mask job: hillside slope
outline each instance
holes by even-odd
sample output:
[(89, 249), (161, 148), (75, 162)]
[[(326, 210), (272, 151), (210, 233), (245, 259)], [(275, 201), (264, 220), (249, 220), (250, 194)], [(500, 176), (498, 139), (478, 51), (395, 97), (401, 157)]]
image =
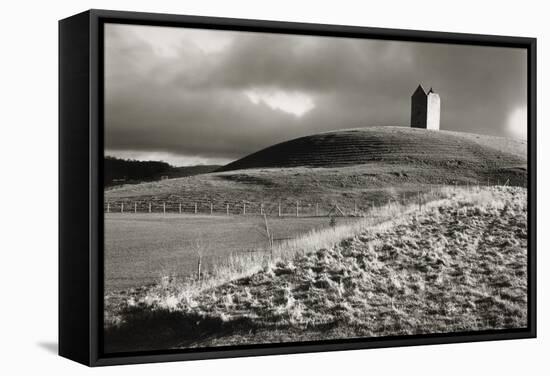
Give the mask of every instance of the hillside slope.
[(144, 347), (151, 348), (212, 346), (341, 338), (421, 334), (525, 327), (527, 323), (527, 202), (525, 189), (512, 187), (493, 187), (474, 192), (465, 191), (431, 206), (421, 213), (409, 214), (344, 239), (334, 246), (304, 253), (266, 265), (261, 271), (193, 295), (186, 294), (176, 285), (166, 284), (132, 291), (127, 301), (111, 312), (119, 318), (106, 327), (107, 347), (114, 351), (138, 350)]
[(293, 213), (299, 200), (303, 215), (311, 215), (319, 204), (320, 213), (326, 213), (336, 203), (346, 210), (361, 210), (371, 205), (416, 195), (420, 191), (430, 190), (433, 185), (501, 185), (526, 186), (527, 176), (525, 142), (501, 138), (462, 133), (414, 129), (399, 127), (374, 127), (325, 133), (289, 141), (263, 150), (223, 167), (224, 171), (188, 177), (114, 188), (106, 192), (106, 201), (112, 204), (111, 209), (116, 210), (120, 202), (138, 203), (138, 210), (145, 211), (152, 202), (153, 211), (161, 211), (165, 202), (168, 211), (177, 211), (180, 203), (184, 212), (193, 212), (196, 202), (199, 212), (209, 213), (211, 203), (214, 213), (225, 213), (227, 204), (231, 213), (241, 213), (244, 202), (247, 206), (247, 213), (259, 213), (261, 204), (268, 213), (276, 211), (279, 202), (284, 213)]
[(274, 145), (254, 153), (220, 168), (218, 171), (224, 171), (259, 168), (318, 167), (334, 167), (354, 165), (374, 162), (420, 164), (449, 167), (474, 167), (481, 166), (495, 168), (524, 165), (526, 158), (526, 142), (498, 137), (443, 131), (435, 131), (404, 127), (391, 127), (373, 127), (327, 132), (299, 138)]

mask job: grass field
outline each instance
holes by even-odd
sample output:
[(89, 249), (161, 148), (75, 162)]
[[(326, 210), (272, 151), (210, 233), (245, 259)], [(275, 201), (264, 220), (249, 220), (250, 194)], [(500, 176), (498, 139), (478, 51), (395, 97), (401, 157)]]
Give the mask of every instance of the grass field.
[[(522, 327), (526, 325), (527, 204), (525, 187), (527, 181), (526, 142), (495, 137), (396, 127), (375, 127), (324, 133), (293, 140), (261, 150), (212, 173), (106, 189), (105, 200), (114, 211), (127, 207), (146, 212), (150, 204), (154, 214), (106, 213), (105, 252), (105, 344), (108, 352), (341, 338), (402, 335)], [(325, 215), (336, 203), (346, 213), (359, 215), (331, 226), (327, 217), (312, 217), (316, 210)], [(277, 244), (269, 249), (263, 218), (257, 215), (262, 209), (269, 214), (268, 222)], [(302, 217), (291, 216), (298, 201)], [(201, 279), (197, 278), (199, 254), (201, 258)], [(286, 216), (277, 219), (278, 205)], [(183, 214), (175, 214), (181, 205)], [(192, 214), (195, 204), (199, 214)], [(167, 214), (158, 214), (166, 207)]]
[[(221, 262), (232, 255), (265, 251), (268, 247), (263, 218), (256, 216), (219, 216), (202, 215), (110, 213), (105, 215), (105, 290), (112, 291), (141, 286), (157, 282), (162, 276), (187, 277), (196, 273), (198, 260), (200, 253), (203, 273), (207, 273), (211, 266)], [(327, 228), (330, 220), (326, 217), (316, 217), (298, 218), (297, 217), (268, 218), (268, 222), (276, 244), (280, 242), (315, 229)], [(339, 223), (349, 223), (353, 218), (338, 218)]]
[(118, 351), (314, 340), (320, 339), (383, 336), (525, 327), (527, 323), (527, 202), (525, 188), (492, 187), (473, 190), (449, 189), (444, 198), (428, 203), (421, 212), (403, 207), (400, 215), (393, 214), (392, 219), (379, 225), (362, 218), (363, 223), (343, 224), (296, 239), (295, 249), (303, 251), (285, 252), (247, 273), (240, 273), (238, 278), (190, 290), (166, 279), (155, 285), (132, 290), (106, 300), (109, 319), (105, 330), (106, 348), (110, 351)]
[(273, 212), (280, 203), (284, 212), (292, 212), (297, 200), (307, 214), (313, 213), (315, 205), (321, 205), (320, 210), (326, 213), (335, 202), (349, 213), (357, 205), (359, 210), (367, 210), (370, 205), (386, 204), (388, 200), (406, 200), (411, 196), (430, 191), (434, 185), (499, 185), (526, 186), (527, 168), (526, 143), (518, 140), (454, 132), (421, 130), (402, 127), (373, 127), (314, 135), (279, 144), (250, 155), (224, 167), (225, 171), (134, 185), (127, 185), (106, 190), (105, 201), (113, 203), (113, 209), (123, 201), (131, 207), (136, 202), (140, 211), (145, 211), (150, 202), (157, 213), (165, 202), (172, 212), (181, 204), (185, 213), (190, 213), (197, 203), (199, 212), (208, 213), (211, 203), (215, 213), (224, 213), (228, 204), (234, 215), (242, 211), (243, 202), (247, 204), (250, 211), (259, 212), (261, 204)]

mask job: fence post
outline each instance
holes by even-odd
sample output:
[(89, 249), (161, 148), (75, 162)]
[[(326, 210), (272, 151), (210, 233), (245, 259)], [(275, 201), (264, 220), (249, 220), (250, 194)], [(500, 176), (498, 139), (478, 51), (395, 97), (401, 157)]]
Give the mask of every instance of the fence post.
[(182, 205), (183, 204), (179, 203), (179, 214), (183, 213), (182, 212)]
[(318, 214), (318, 203), (316, 203), (315, 215), (317, 218)]
[(226, 215), (229, 215), (229, 204), (226, 204)]
[(260, 205), (260, 214), (263, 215), (264, 214), (263, 211), (263, 201)]
[(121, 205), (121, 213), (125, 212), (124, 211), (124, 202), (122, 202)]
[(137, 213), (137, 204), (138, 203), (134, 202), (134, 213)]
[(246, 213), (246, 202), (243, 202), (243, 215), (247, 214)]
[(107, 203), (107, 213), (110, 213), (110, 203)]
[(197, 269), (197, 274), (198, 280), (200, 283), (201, 277), (201, 255), (199, 254)]
[(194, 206), (194, 214), (197, 214), (197, 203), (195, 203)]
[(279, 201), (278, 208), (278, 217), (281, 217), (281, 204)]
[(152, 205), (150, 201), (148, 211), (150, 214), (152, 211)]
[(300, 216), (299, 215), (299, 203), (297, 200), (296, 205), (296, 217)]
[(210, 203), (210, 215), (212, 215), (213, 211), (213, 205), (214, 204)]
[(166, 204), (167, 203), (163, 202), (163, 214), (167, 213), (166, 212)]

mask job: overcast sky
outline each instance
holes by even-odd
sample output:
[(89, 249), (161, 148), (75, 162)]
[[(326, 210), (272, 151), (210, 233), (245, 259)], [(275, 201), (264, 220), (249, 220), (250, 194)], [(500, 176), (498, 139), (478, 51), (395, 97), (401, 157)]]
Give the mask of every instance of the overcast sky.
[(200, 164), (223, 164), (278, 142), (305, 135), (331, 130), (380, 125), (408, 126), (410, 122), (410, 96), (420, 83), (427, 91), (431, 86), (441, 97), (441, 129), (527, 139), (527, 51), (518, 49), (304, 36), (144, 26), (107, 24), (105, 30), (105, 140), (106, 154), (125, 158), (163, 160), (177, 166)]

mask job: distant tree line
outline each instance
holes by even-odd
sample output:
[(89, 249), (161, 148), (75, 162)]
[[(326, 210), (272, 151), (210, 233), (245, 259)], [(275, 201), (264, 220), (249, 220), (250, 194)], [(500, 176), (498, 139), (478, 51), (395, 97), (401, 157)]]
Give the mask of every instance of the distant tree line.
[(106, 156), (104, 159), (104, 186), (110, 186), (127, 183), (134, 183), (144, 181), (148, 181), (160, 179), (161, 175), (172, 170), (173, 167), (169, 163), (158, 161), (143, 161), (115, 158), (117, 157)]
[(175, 167), (165, 162), (159, 161), (142, 161), (126, 159), (122, 159), (110, 156), (104, 157), (104, 186), (108, 187), (123, 184), (134, 184), (146, 181), (150, 181), (159, 180), (163, 178), (176, 178), (208, 173), (215, 171), (221, 167), (218, 165), (200, 165), (179, 167)]

